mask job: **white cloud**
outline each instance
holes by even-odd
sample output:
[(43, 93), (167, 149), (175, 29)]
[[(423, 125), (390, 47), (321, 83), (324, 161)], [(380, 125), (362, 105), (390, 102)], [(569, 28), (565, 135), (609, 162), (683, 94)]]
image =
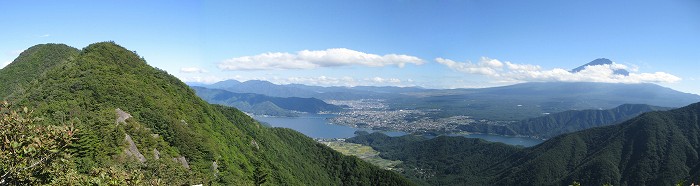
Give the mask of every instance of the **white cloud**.
[(43, 38), (44, 37), (49, 37), (52, 35), (48, 34), (43, 34), (45, 35), (42, 35), (38, 36)]
[(403, 81), (397, 78), (375, 77), (370, 78), (356, 79), (352, 77), (347, 76), (339, 77), (319, 76), (317, 77), (293, 77), (281, 78), (273, 77), (272, 79), (268, 79), (262, 78), (262, 79), (270, 81), (274, 83), (283, 84), (303, 84), (307, 85), (330, 86), (346, 86), (350, 87), (357, 86), (401, 86), (399, 87), (408, 86), (413, 86), (413, 84), (404, 84)]
[(348, 76), (335, 77), (329, 76), (303, 77), (292, 77), (264, 76), (255, 77), (235, 75), (237, 76), (227, 77), (225, 78), (221, 77), (209, 76), (203, 77), (199, 76), (180, 78), (183, 82), (196, 82), (209, 84), (229, 79), (234, 79), (242, 82), (250, 80), (259, 80), (268, 81), (277, 84), (300, 84), (316, 86), (345, 86), (349, 87), (360, 86), (396, 86), (401, 87), (412, 86), (416, 86), (411, 79), (404, 81), (397, 78), (376, 77), (370, 78), (364, 78), (358, 79)]
[(181, 68), (180, 71), (182, 73), (204, 73), (209, 72), (204, 69), (203, 69), (196, 67), (184, 67), (186, 68)]
[(280, 84), (303, 84), (308, 85), (329, 86), (356, 86), (361, 83), (351, 77), (347, 76), (341, 77), (337, 77), (319, 76), (317, 77), (298, 77), (274, 78), (270, 81)]
[(401, 83), (401, 80), (396, 78), (389, 78), (373, 77), (375, 78), (365, 79), (370, 81), (372, 81), (371, 82), (383, 84), (384, 83), (397, 84)]
[(504, 65), (498, 61), (484, 60), (489, 58), (482, 58), (482, 62), (478, 63), (479, 64), (474, 64), (470, 62), (458, 62), (448, 59), (440, 58), (436, 58), (435, 61), (446, 66), (451, 69), (466, 73), (473, 74), (479, 74), (491, 76), (498, 76), (498, 72), (496, 70), (502, 67)]
[[(482, 57), (479, 63), (475, 64), (470, 62), (458, 62), (448, 59), (440, 58), (436, 58), (435, 61), (446, 66), (451, 69), (464, 73), (485, 75), (495, 79), (499, 82), (519, 82), (542, 81), (584, 82), (628, 83), (672, 83), (680, 81), (681, 78), (665, 72), (643, 73), (637, 73), (638, 67), (634, 66), (630, 67), (626, 65), (616, 63), (610, 64), (592, 66), (588, 66), (583, 70), (573, 73), (561, 68), (557, 68), (546, 70), (537, 65), (525, 64), (517, 64), (509, 62), (500, 62), (499, 60)], [(616, 70), (627, 70), (632, 72), (628, 76), (621, 75), (613, 73)]]
[(220, 77), (214, 76), (196, 76), (192, 77), (179, 77), (180, 80), (184, 82), (189, 82), (204, 83), (209, 84), (214, 83), (225, 80), (225, 79)]
[(218, 68), (226, 70), (259, 70), (282, 69), (310, 69), (322, 67), (328, 67), (349, 66), (356, 65), (372, 67), (379, 67), (395, 65), (402, 68), (407, 64), (411, 64), (420, 65), (424, 63), (422, 59), (412, 56), (397, 54), (387, 54), (382, 56), (375, 54), (370, 54), (343, 48), (332, 48), (332, 49), (309, 51), (311, 50), (305, 50), (292, 54), (293, 53), (272, 52), (260, 54), (252, 56), (245, 56), (228, 59), (218, 64)]

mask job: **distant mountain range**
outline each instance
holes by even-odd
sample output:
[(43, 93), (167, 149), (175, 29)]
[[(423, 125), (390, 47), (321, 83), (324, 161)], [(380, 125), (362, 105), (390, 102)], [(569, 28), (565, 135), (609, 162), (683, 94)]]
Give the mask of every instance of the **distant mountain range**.
[(235, 107), (249, 113), (265, 115), (284, 116), (297, 116), (299, 112), (316, 113), (324, 111), (329, 112), (335, 112), (340, 111), (343, 107), (325, 103), (324, 101), (314, 98), (282, 97), (273, 97), (260, 94), (248, 93), (235, 93), (218, 89), (212, 89), (194, 86), (193, 88), (198, 96), (210, 103), (214, 104), (218, 104)]
[(623, 104), (645, 104), (666, 107), (678, 107), (700, 101), (700, 95), (681, 92), (654, 84), (645, 83), (638, 84), (603, 83), (583, 82), (532, 82), (500, 87), (473, 89), (459, 89), (437, 90), (404, 94), (408, 96), (415, 96), (411, 99), (395, 99), (390, 101), (392, 108), (409, 109), (440, 109), (443, 116), (468, 115), (483, 119), (504, 120), (521, 120), (529, 118), (542, 116), (548, 113), (562, 112), (567, 110), (606, 109), (613, 108)]
[(523, 120), (518, 122), (510, 123), (506, 125), (494, 125), (482, 123), (471, 125), (462, 125), (457, 128), (469, 132), (486, 133), (502, 135), (517, 135), (528, 136), (547, 139), (558, 135), (582, 130), (590, 128), (616, 124), (650, 111), (667, 110), (671, 108), (639, 104), (624, 104), (612, 109), (604, 110), (574, 110), (551, 114), (544, 116)]
[(617, 125), (598, 127), (558, 136), (536, 146), (522, 149), (504, 144), (487, 142), (480, 139), (443, 136), (431, 139), (422, 139), (414, 136), (390, 137), (380, 133), (366, 134), (345, 140), (349, 142), (370, 145), (381, 153), (382, 158), (404, 161), (396, 167), (406, 171), (402, 173), (418, 183), (430, 185), (568, 185), (575, 181), (585, 185), (672, 185), (681, 181), (688, 183), (700, 181), (700, 113), (700, 102), (682, 108), (666, 111), (657, 111), (646, 113)]
[(202, 87), (220, 89), (236, 93), (252, 93), (265, 95), (275, 97), (293, 97), (327, 99), (340, 99), (342, 100), (378, 98), (391, 98), (401, 96), (400, 94), (410, 92), (419, 92), (429, 90), (419, 87), (379, 87), (367, 86), (345, 87), (340, 87), (336, 86), (330, 87), (314, 86), (298, 84), (278, 85), (267, 81), (257, 80), (252, 80), (241, 82), (234, 80), (227, 80), (208, 85), (196, 85)]
[[(439, 113), (433, 113), (433, 117), (445, 117), (461, 115), (466, 115), (481, 119), (513, 121), (542, 116), (549, 113), (563, 112), (568, 110), (607, 109), (613, 108), (623, 104), (645, 104), (666, 107), (678, 107), (700, 101), (700, 95), (680, 92), (672, 89), (649, 83), (632, 84), (612, 83), (578, 82), (530, 82), (498, 87), (482, 88), (444, 89), (428, 89), (420, 87), (395, 87), (387, 86), (383, 87), (367, 86), (345, 87), (327, 87), (296, 84), (278, 85), (267, 81), (253, 80), (242, 82), (234, 80), (227, 80), (208, 85), (193, 83), (189, 85), (225, 90), (235, 93), (252, 93), (275, 97), (289, 97), (314, 98), (327, 100), (384, 99), (391, 109), (439, 110)], [(576, 73), (590, 66), (614, 64), (611, 60), (604, 58), (599, 58), (570, 71)], [(619, 75), (629, 75), (629, 71), (618, 69), (613, 72)]]

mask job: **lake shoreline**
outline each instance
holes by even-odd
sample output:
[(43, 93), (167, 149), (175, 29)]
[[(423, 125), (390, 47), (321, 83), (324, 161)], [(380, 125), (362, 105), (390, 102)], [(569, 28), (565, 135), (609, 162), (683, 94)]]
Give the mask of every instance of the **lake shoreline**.
[(416, 135), (430, 138), (440, 136), (462, 136), (468, 138), (478, 138), (493, 142), (499, 142), (510, 145), (530, 147), (544, 142), (544, 140), (523, 136), (507, 136), (491, 134), (485, 134), (464, 132), (454, 133), (438, 133), (434, 132), (420, 133), (409, 133), (401, 131), (378, 130), (367, 128), (359, 128), (348, 126), (332, 124), (326, 119), (337, 116), (334, 114), (303, 114), (297, 117), (262, 116), (251, 116), (255, 119), (272, 127), (278, 127), (289, 128), (300, 132), (309, 137), (317, 140), (322, 139), (347, 139), (355, 136), (355, 132), (359, 131), (374, 132), (381, 132), (389, 136), (396, 137), (406, 135)]

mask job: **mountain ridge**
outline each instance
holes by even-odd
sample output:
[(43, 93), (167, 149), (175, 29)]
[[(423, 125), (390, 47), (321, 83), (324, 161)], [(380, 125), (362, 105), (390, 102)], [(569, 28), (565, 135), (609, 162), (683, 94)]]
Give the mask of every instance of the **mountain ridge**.
[[(324, 87), (303, 85), (299, 84), (277, 85), (268, 82), (264, 84), (276, 87), (272, 89), (257, 87), (260, 91), (250, 88), (229, 88), (224, 90), (239, 93), (255, 93), (269, 96), (317, 98), (323, 100), (345, 100), (376, 99), (384, 101), (391, 109), (433, 110), (438, 109), (442, 111), (434, 117), (446, 117), (467, 115), (479, 119), (506, 121), (514, 121), (541, 116), (546, 113), (553, 113), (571, 110), (598, 109), (607, 109), (616, 107), (623, 104), (645, 104), (666, 107), (679, 107), (692, 103), (700, 101), (700, 95), (677, 91), (670, 88), (650, 83), (632, 84), (585, 82), (530, 82), (498, 87), (482, 88), (440, 89), (428, 89), (412, 87), (369, 87), (359, 86), (351, 89), (346, 87)], [(272, 94), (265, 92), (277, 92)]]
[[(344, 156), (297, 132), (287, 129), (267, 128), (235, 108), (212, 105), (197, 97), (191, 88), (167, 72), (149, 66), (143, 58), (113, 42), (101, 42), (92, 44), (82, 49), (74, 59), (63, 61), (48, 70), (35, 80), (21, 86), (23, 91), (9, 101), (32, 108), (48, 124), (57, 124), (72, 120), (78, 130), (76, 142), (66, 150), (74, 155), (64, 167), (71, 170), (65, 171), (72, 178), (63, 178), (61, 174), (41, 176), (44, 183), (64, 180), (68, 184), (86, 185), (97, 184), (99, 173), (107, 171), (124, 177), (106, 177), (112, 179), (143, 179), (142, 183), (152, 183), (158, 181), (176, 185), (212, 184), (235, 185), (281, 184), (304, 185), (339, 185), (343, 183), (361, 185), (373, 184), (380, 185), (411, 185), (411, 183), (392, 172), (380, 169), (354, 157)], [(143, 163), (124, 152), (133, 144), (147, 159)], [(115, 123), (117, 107), (133, 116), (123, 122)], [(115, 183), (128, 184), (127, 180), (111, 180)], [(8, 73), (7, 69), (1, 69), (0, 74)]]
[(59, 44), (50, 43), (46, 44), (41, 44), (33, 46), (20, 53), (20, 55), (9, 64), (1, 69), (4, 73), (0, 74), (0, 86), (0, 99), (8, 98), (10, 92), (15, 91), (21, 88), (20, 85), (28, 83), (37, 78), (50, 69), (59, 64), (76, 56), (79, 50), (64, 44)]
[(403, 99), (389, 100), (392, 108), (413, 109), (440, 109), (443, 116), (468, 115), (480, 119), (514, 121), (541, 116), (545, 113), (555, 113), (569, 110), (602, 109), (613, 108), (623, 104), (645, 104), (666, 107), (679, 107), (700, 101), (700, 95), (680, 92), (672, 89), (654, 84), (627, 84), (583, 82), (531, 82), (499, 87), (476, 89), (463, 89), (441, 90), (411, 94), (414, 98), (409, 100)]
[(394, 97), (401, 96), (401, 94), (411, 92), (418, 92), (430, 90), (420, 87), (405, 87), (383, 86), (357, 86), (353, 87), (343, 86), (332, 86), (328, 87), (299, 84), (275, 84), (268, 81), (260, 80), (250, 80), (242, 82), (231, 79), (208, 85), (197, 85), (202, 87), (220, 89), (236, 93), (251, 93), (260, 94), (273, 97), (294, 97), (307, 98), (330, 99), (373, 99)]
[(653, 106), (644, 104), (624, 104), (614, 108), (605, 110), (573, 110), (556, 113), (534, 118), (527, 119), (503, 125), (493, 125), (480, 123), (475, 125), (463, 125), (458, 128), (468, 132), (487, 133), (502, 135), (510, 135), (527, 136), (546, 139), (562, 134), (568, 133), (590, 128), (616, 124), (650, 111), (668, 110), (671, 108)]

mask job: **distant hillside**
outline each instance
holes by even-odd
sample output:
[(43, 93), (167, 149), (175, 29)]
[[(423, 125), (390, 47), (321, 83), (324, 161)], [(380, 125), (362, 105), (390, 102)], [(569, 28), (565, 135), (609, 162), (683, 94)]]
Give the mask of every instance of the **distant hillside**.
[(489, 169), (505, 159), (521, 150), (520, 148), (500, 143), (489, 142), (475, 138), (453, 137), (442, 136), (431, 139), (409, 135), (398, 137), (390, 137), (378, 132), (370, 134), (360, 134), (355, 137), (347, 139), (346, 142), (368, 145), (380, 152), (381, 158), (403, 161), (395, 167), (401, 169), (403, 175), (422, 185), (495, 185), (491, 179), (499, 172)]
[[(71, 185), (102, 185), (108, 183), (116, 185), (148, 184), (163, 185), (326, 185), (413, 185), (395, 173), (378, 168), (357, 158), (343, 155), (297, 132), (288, 129), (268, 128), (234, 108), (212, 105), (197, 97), (192, 89), (167, 72), (148, 66), (144, 59), (132, 52), (112, 42), (90, 44), (73, 57), (59, 62), (28, 83), (20, 83), (21, 90), (9, 93), (15, 95), (9, 100), (17, 105), (26, 106), (41, 118), (42, 125), (75, 124), (77, 139), (66, 149), (70, 155), (60, 165), (61, 170), (35, 176), (34, 184)], [(16, 74), (25, 68), (38, 69), (37, 64), (23, 64), (34, 60), (16, 60), (9, 67), (27, 65), (22, 68), (8, 68), (0, 70), (0, 74)], [(40, 48), (40, 53), (53, 53), (48, 49)]]
[(510, 123), (506, 125), (492, 125), (486, 124), (464, 125), (460, 126), (459, 129), (470, 132), (489, 133), (503, 135), (518, 135), (529, 136), (547, 139), (558, 135), (577, 131), (590, 128), (616, 124), (650, 111), (668, 110), (669, 108), (638, 104), (624, 104), (612, 109), (604, 110), (574, 110), (551, 114), (544, 116), (523, 120), (518, 122)]
[(508, 184), (559, 185), (570, 183), (575, 180), (592, 185), (600, 185), (606, 183), (617, 185), (671, 185), (684, 179), (687, 183), (700, 181), (700, 159), (697, 154), (700, 149), (700, 124), (697, 118), (700, 117), (700, 104), (696, 103), (683, 108), (667, 111), (650, 112), (629, 120), (619, 125), (596, 128), (560, 136), (547, 141), (542, 144), (517, 153), (510, 157), (502, 165), (493, 168), (502, 170), (494, 183), (499, 185)]
[(383, 158), (404, 161), (399, 166), (413, 171), (407, 171), (402, 174), (420, 183), (444, 185), (567, 185), (576, 181), (586, 185), (672, 185), (680, 181), (687, 183), (700, 181), (700, 111), (700, 102), (682, 108), (666, 111), (657, 111), (646, 113), (617, 125), (599, 127), (558, 136), (534, 147), (519, 149), (502, 144), (486, 142), (482, 140), (459, 137), (440, 137), (432, 139), (417, 140), (405, 137), (390, 137), (377, 133), (351, 138), (345, 141), (369, 145), (378, 150)]
[(500, 120), (521, 120), (541, 116), (547, 113), (563, 112), (568, 110), (605, 109), (613, 108), (623, 104), (645, 104), (666, 107), (678, 107), (700, 101), (700, 95), (685, 93), (654, 84), (627, 84), (580, 82), (537, 82), (533, 83), (524, 83), (500, 87), (472, 89), (437, 90), (410, 94), (418, 98), (410, 99), (400, 99), (390, 100), (391, 108), (414, 109), (440, 109), (443, 116), (468, 115), (481, 119)]
[(256, 80), (252, 80), (243, 82), (239, 82), (235, 80), (229, 80), (225, 81), (219, 82), (213, 84), (205, 87), (225, 90), (236, 93), (251, 93), (260, 94), (273, 97), (295, 97), (310, 98), (319, 92), (316, 92), (295, 87), (279, 85), (274, 84), (266, 81)]
[(210, 103), (236, 107), (244, 111), (259, 114), (282, 116), (293, 116), (296, 114), (292, 111), (300, 112), (317, 113), (323, 111), (328, 111), (332, 112), (341, 110), (341, 107), (334, 105), (328, 104), (321, 100), (313, 98), (309, 98), (287, 97), (283, 98), (279, 97), (272, 97), (258, 94), (246, 93), (235, 93), (223, 90), (215, 89), (210, 89), (202, 87), (192, 87), (196, 92), (198, 96)]
[(346, 87), (335, 86), (331, 87), (314, 86), (298, 84), (278, 85), (267, 81), (257, 80), (253, 80), (242, 82), (234, 80), (227, 80), (208, 85), (198, 85), (206, 88), (221, 89), (236, 93), (251, 93), (260, 94), (273, 97), (291, 97), (312, 98), (325, 99), (342, 100), (365, 99), (385, 99), (390, 98), (403, 97), (402, 94), (412, 92), (419, 92), (429, 90), (418, 87), (380, 87), (368, 86)]

